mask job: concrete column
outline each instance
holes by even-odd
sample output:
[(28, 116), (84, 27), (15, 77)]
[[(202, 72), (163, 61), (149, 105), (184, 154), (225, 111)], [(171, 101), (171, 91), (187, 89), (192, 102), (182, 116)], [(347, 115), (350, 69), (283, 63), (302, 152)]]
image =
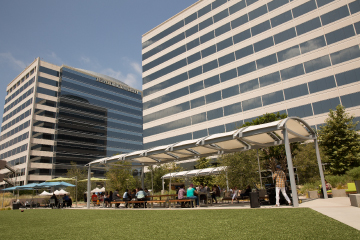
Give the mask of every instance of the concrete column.
[(88, 174), (87, 189), (87, 208), (90, 209), (91, 192), (91, 167), (89, 164), (88, 170)]

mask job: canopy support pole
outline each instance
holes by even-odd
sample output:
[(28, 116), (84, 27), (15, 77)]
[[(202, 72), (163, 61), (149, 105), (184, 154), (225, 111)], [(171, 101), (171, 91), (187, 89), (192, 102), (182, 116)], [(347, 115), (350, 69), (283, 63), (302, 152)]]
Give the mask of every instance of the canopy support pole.
[(152, 195), (154, 193), (153, 186), (153, 166), (151, 166), (151, 174), (152, 188)]
[(171, 186), (171, 175), (170, 173), (170, 177), (169, 188), (169, 194), (170, 196)]
[(259, 157), (258, 148), (257, 150), (257, 156), (259, 171), (259, 175), (261, 187), (261, 190), (263, 188), (262, 185), (262, 183), (261, 170)]
[(91, 191), (91, 167), (89, 164), (88, 170), (88, 174), (87, 189), (87, 209), (90, 209), (90, 205)]
[(77, 194), (77, 176), (75, 176), (75, 182), (76, 184), (75, 193), (76, 207), (77, 209), (77, 202), (78, 204), (77, 196), (78, 192)]
[(229, 189), (228, 176), (228, 172), (226, 169), (226, 180), (227, 190), (229, 193)]
[(162, 178), (162, 191), (164, 191), (164, 178)]
[(318, 163), (319, 171), (320, 174), (322, 187), (324, 195), (324, 199), (326, 199), (328, 198), (327, 193), (325, 181), (324, 174), (323, 172), (321, 159), (319, 149), (318, 143), (317, 139), (314, 139), (316, 154)]
[(294, 175), (293, 163), (292, 162), (290, 145), (288, 135), (287, 128), (285, 127), (283, 131), (283, 135), (284, 137), (286, 154), (288, 166), (289, 176), (291, 185), (292, 197), (293, 206), (296, 207), (300, 206), (299, 205), (297, 191), (296, 185), (296, 181)]
[(142, 189), (146, 188), (144, 186), (144, 164), (142, 164), (141, 173), (141, 183)]
[(3, 190), (3, 196), (2, 207), (3, 209), (4, 203), (4, 192)]

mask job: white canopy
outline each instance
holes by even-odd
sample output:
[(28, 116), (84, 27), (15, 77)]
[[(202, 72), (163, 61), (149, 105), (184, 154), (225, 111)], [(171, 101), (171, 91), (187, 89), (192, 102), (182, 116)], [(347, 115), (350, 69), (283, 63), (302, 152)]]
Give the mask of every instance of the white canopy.
[(64, 191), (66, 190), (60, 189), (62, 190), (58, 190), (54, 191), (54, 194), (57, 195), (62, 195), (69, 194), (69, 192)]
[(183, 171), (179, 172), (169, 173), (163, 176), (162, 175), (162, 179), (178, 178), (193, 177), (204, 176), (213, 175), (217, 175), (226, 170), (227, 167), (223, 166), (222, 167), (208, 168), (202, 169), (198, 169), (187, 171)]
[(101, 192), (105, 192), (105, 188), (101, 188), (101, 189), (97, 187), (90, 192), (92, 193)]
[(42, 196), (52, 196), (53, 194), (46, 191), (44, 191), (40, 194), (38, 195)]

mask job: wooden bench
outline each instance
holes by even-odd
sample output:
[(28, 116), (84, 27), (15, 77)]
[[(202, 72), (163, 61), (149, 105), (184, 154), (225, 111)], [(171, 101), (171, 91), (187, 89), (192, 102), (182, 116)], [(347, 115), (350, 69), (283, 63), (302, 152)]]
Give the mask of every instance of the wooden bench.
[(151, 208), (153, 208), (153, 204), (155, 203), (159, 203), (161, 207), (162, 202), (163, 203), (165, 208), (166, 204), (166, 200), (149, 200), (145, 202), (149, 203), (147, 204), (151, 204)]
[(116, 204), (126, 204), (126, 201), (111, 201), (110, 203), (111, 205), (114, 204), (114, 208), (116, 208)]
[(144, 209), (145, 208), (147, 201), (124, 201), (127, 202), (129, 205), (130, 207), (132, 203), (132, 208), (134, 208), (134, 204), (143, 204)]
[(174, 208), (175, 206), (175, 204), (178, 202), (182, 203), (183, 201), (184, 203), (189, 202), (189, 203), (193, 202), (192, 207), (194, 207), (196, 203), (195, 204), (195, 199), (177, 199), (173, 200), (168, 200), (169, 204), (169, 208), (171, 208), (171, 204), (174, 203)]

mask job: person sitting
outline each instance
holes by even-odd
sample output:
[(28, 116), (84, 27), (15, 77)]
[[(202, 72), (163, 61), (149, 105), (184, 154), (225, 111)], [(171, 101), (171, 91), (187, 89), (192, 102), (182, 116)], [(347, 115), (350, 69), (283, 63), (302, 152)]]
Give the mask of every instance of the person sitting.
[(250, 196), (251, 188), (251, 187), (252, 186), (248, 185), (245, 191), (245, 192), (240, 194), (241, 199), (244, 199), (245, 196)]
[(146, 187), (144, 190), (146, 198), (146, 201), (150, 200), (150, 196), (149, 198), (150, 194), (150, 193)]
[(133, 189), (131, 192), (131, 196), (130, 194), (131, 198), (131, 199), (135, 199), (136, 197), (136, 189)]
[[(55, 200), (55, 205), (53, 206), (52, 207), (58, 207), (58, 201), (57, 198), (55, 194), (53, 194), (50, 198), (50, 199), (54, 199)], [(51, 206), (50, 207), (51, 207)]]
[(232, 195), (232, 200), (231, 204), (233, 204), (233, 201), (236, 199), (237, 200), (238, 193), (239, 191), (235, 185)]
[(92, 201), (95, 207), (95, 204), (97, 204), (98, 196), (97, 197), (96, 193), (93, 193), (91, 197), (92, 199)]
[[(179, 200), (184, 199), (185, 199), (185, 195), (186, 193), (184, 188), (186, 187), (183, 185), (181, 185), (178, 191), (178, 198)], [(185, 203), (183, 202), (181, 202), (181, 207), (185, 207)]]
[[(328, 180), (325, 180), (325, 184), (326, 188), (327, 191), (332, 190), (332, 185), (331, 184), (326, 181)], [(321, 192), (324, 197), (323, 189), (321, 186)]]
[(199, 207), (199, 200), (197, 196), (195, 196), (199, 193), (194, 189), (193, 184), (190, 184), (189, 188), (187, 190), (187, 198), (190, 199), (195, 199), (196, 203), (196, 207)]
[(128, 208), (128, 203), (126, 202), (131, 200), (131, 195), (128, 189), (126, 189), (123, 195), (123, 201), (125, 201), (125, 208)]
[(200, 184), (199, 189), (199, 193), (201, 193), (200, 195), (200, 199), (198, 200), (203, 201), (205, 202), (207, 195), (206, 197), (207, 191), (203, 186), (204, 185)]
[(212, 201), (215, 200), (216, 205), (217, 203), (217, 197), (216, 199), (218, 189), (216, 185), (214, 185), (212, 189), (211, 195), (212, 199)]
[(110, 202), (109, 195), (107, 191), (105, 192), (104, 201), (104, 206), (105, 208), (108, 207), (108, 206)]
[(68, 196), (65, 194), (63, 198), (63, 202), (64, 200), (63, 205), (66, 206), (70, 206), (69, 202), (70, 200), (69, 196)]
[[(113, 194), (113, 201), (120, 201), (120, 198), (119, 191), (120, 190), (116, 189)], [(120, 204), (121, 203), (116, 203), (115, 206), (117, 208), (119, 208)]]
[(137, 201), (144, 201), (145, 207), (146, 209), (146, 204), (145, 200), (146, 202), (146, 197), (145, 193), (142, 188), (139, 188), (137, 194), (136, 192), (136, 197)]

